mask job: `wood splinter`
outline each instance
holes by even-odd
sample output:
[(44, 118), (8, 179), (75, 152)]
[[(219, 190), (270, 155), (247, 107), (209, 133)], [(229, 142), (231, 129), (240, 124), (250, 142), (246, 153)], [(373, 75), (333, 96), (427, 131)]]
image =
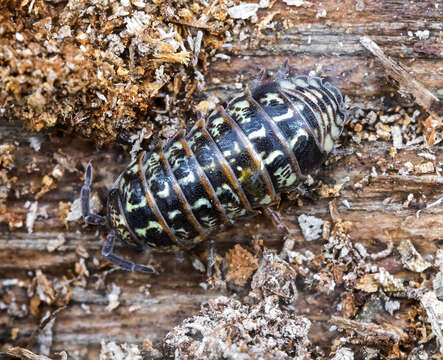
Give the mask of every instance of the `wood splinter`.
[(434, 131), (426, 132), (427, 145), (432, 146), (434, 143), (435, 130), (442, 125), (443, 115), (443, 105), (439, 99), (430, 91), (414, 78), (403, 68), (384, 53), (382, 49), (370, 38), (367, 36), (360, 37), (360, 43), (375, 56), (380, 60), (387, 71), (395, 80), (399, 82), (400, 87), (414, 96), (416, 102), (427, 111), (432, 119), (433, 127)]

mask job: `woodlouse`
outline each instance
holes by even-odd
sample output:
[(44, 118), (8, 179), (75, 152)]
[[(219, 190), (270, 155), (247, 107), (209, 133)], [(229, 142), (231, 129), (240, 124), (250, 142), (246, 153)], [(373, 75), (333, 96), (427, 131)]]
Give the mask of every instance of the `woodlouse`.
[(286, 61), (274, 80), (262, 84), (263, 70), (253, 82), (250, 91), (230, 102), (226, 108), (219, 107), (204, 121), (198, 121), (187, 135), (181, 131), (165, 145), (158, 146), (151, 152), (142, 152), (120, 176), (108, 197), (107, 218), (89, 213), (89, 196), (92, 177), (92, 166), (88, 165), (81, 193), (83, 218), (87, 224), (106, 225), (111, 229), (102, 249), (103, 255), (112, 262), (129, 271), (155, 272), (152, 268), (123, 259), (113, 253), (114, 241), (118, 239), (139, 249), (152, 248), (166, 250), (191, 247), (202, 241), (215, 230), (232, 223), (238, 218), (255, 214), (257, 209), (266, 208), (278, 202), (279, 194), (293, 190), (305, 176), (321, 165), (334, 147), (334, 142), (340, 135), (345, 123), (346, 114), (342, 95), (336, 87), (318, 77), (299, 76), (294, 78), (288, 76)]

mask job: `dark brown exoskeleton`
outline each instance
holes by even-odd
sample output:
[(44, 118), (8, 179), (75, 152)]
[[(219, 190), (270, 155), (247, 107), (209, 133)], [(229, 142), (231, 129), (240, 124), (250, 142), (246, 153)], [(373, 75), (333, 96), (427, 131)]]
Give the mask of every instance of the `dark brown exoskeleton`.
[(324, 162), (331, 151), (344, 126), (346, 114), (342, 95), (337, 88), (317, 77), (300, 76), (289, 77), (286, 62), (273, 81), (262, 83), (263, 71), (253, 83), (250, 92), (231, 101), (226, 108), (219, 107), (204, 121), (198, 121), (186, 136), (181, 131), (167, 145), (158, 147), (151, 152), (142, 152), (121, 175), (109, 194), (107, 208), (107, 218), (90, 213), (89, 196), (92, 177), (92, 165), (88, 165), (81, 193), (83, 217), (86, 223), (94, 225), (106, 225), (111, 230), (102, 249), (103, 257), (129, 271), (155, 272), (151, 267), (135, 264), (116, 255), (113, 251), (115, 240), (120, 240), (141, 250), (148, 248), (163, 250), (174, 250), (191, 247), (207, 238), (214, 231), (243, 217), (253, 215), (260, 209), (266, 209), (278, 202), (280, 193), (292, 191), (310, 173)]

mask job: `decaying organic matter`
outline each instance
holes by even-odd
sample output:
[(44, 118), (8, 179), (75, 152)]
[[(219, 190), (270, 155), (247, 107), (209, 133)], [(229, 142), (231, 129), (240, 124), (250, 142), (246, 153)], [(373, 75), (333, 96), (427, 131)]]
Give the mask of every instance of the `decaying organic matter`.
[(251, 291), (244, 302), (229, 297), (219, 297), (211, 300), (206, 304), (202, 306), (200, 313), (188, 319), (168, 333), (163, 342), (166, 358), (182, 358), (235, 359), (240, 358), (261, 359), (265, 353), (268, 358), (288, 359), (308, 357), (308, 342), (307, 336), (311, 323), (307, 318), (293, 315), (291, 309), (285, 306), (292, 303), (297, 295), (295, 282), (296, 274), (290, 265), (271, 252), (265, 252), (258, 269), (252, 280)]

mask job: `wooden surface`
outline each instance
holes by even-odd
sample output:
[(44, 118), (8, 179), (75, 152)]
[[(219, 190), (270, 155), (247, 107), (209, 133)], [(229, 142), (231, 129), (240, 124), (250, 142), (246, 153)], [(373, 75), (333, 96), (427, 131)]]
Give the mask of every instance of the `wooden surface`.
[[(189, 256), (155, 255), (153, 263), (161, 274), (156, 277), (114, 271), (103, 277), (105, 269), (98, 269), (92, 258), (103, 264), (99, 251), (102, 240), (92, 227), (84, 227), (80, 221), (64, 224), (59, 212), (60, 202), (71, 202), (78, 198), (85, 164), (92, 160), (95, 167), (94, 186), (103, 201), (107, 190), (128, 161), (128, 154), (118, 146), (98, 149), (92, 144), (66, 134), (50, 135), (38, 134), (43, 141), (39, 152), (30, 147), (29, 138), (37, 134), (22, 131), (20, 124), (0, 123), (0, 139), (16, 145), (14, 167), (7, 174), (18, 178), (6, 200), (7, 212), (25, 220), (28, 209), (24, 207), (27, 201), (34, 202), (44, 175), (49, 174), (57, 163), (56, 153), (68, 161), (71, 170), (65, 170), (56, 187), (38, 199), (38, 209), (45, 209), (47, 216), (36, 218), (32, 233), (27, 233), (26, 226), (10, 231), (6, 221), (0, 224), (0, 279), (19, 279), (25, 285), (1, 290), (4, 300), (11, 290), (17, 304), (30, 304), (24, 287), (29, 286), (36, 270), (40, 270), (54, 283), (65, 280), (86, 279), (70, 284), (73, 294), (68, 306), (58, 313), (53, 329), (51, 352), (65, 350), (79, 358), (96, 359), (103, 341), (127, 342), (141, 344), (145, 338), (156, 344), (175, 326), (185, 318), (197, 312), (201, 303), (221, 294), (232, 294), (236, 291), (206, 290), (200, 285), (207, 278), (192, 267)], [(286, 58), (301, 74), (314, 70), (329, 78), (353, 100), (365, 102), (368, 108), (381, 109), (381, 97), (397, 90), (381, 66), (359, 43), (359, 36), (370, 35), (388, 54), (398, 61), (429, 89), (442, 98), (443, 87), (443, 59), (441, 55), (442, 3), (438, 9), (435, 1), (358, 1), (360, 12), (355, 1), (326, 0), (307, 7), (290, 7), (279, 1), (272, 8), (258, 10), (259, 21), (272, 12), (279, 13), (292, 26), (278, 30), (270, 29), (253, 33), (255, 25), (247, 24), (243, 29), (250, 28), (253, 35), (240, 42), (237, 35), (218, 52), (231, 56), (230, 60), (215, 60), (209, 67), (206, 77), (208, 92), (225, 100), (226, 94), (238, 92), (234, 84), (249, 82), (259, 68), (275, 70)], [(383, 250), (391, 238), (395, 247), (401, 240), (409, 239), (425, 259), (432, 259), (443, 238), (443, 207), (422, 210), (417, 217), (417, 208), (402, 206), (411, 193), (417, 198), (425, 194), (427, 205), (441, 198), (443, 193), (443, 177), (434, 173), (401, 175), (397, 172), (407, 162), (417, 165), (428, 161), (421, 156), (422, 146), (409, 146), (398, 150), (397, 156), (391, 159), (389, 153), (391, 141), (365, 141), (359, 146), (346, 137), (346, 147), (351, 153), (322, 168), (316, 178), (331, 186), (342, 183), (349, 176), (336, 202), (342, 219), (352, 221), (351, 240), (363, 244), (371, 253)], [(303, 207), (297, 206), (297, 202), (286, 199), (281, 203), (280, 214), (296, 240), (295, 249), (301, 251), (309, 249), (317, 256), (324, 240), (305, 242), (297, 224), (297, 215), (308, 214), (330, 221), (328, 205), (331, 198), (319, 198), (314, 201), (303, 198)], [(263, 216), (245, 221), (214, 238), (221, 255), (236, 243), (249, 244), (253, 236), (259, 236), (268, 247), (281, 247), (282, 237)], [(4, 348), (27, 340), (39, 324), (39, 316), (14, 317), (0, 310), (0, 343)], [(335, 310), (327, 306), (319, 313), (317, 304), (308, 301), (295, 311), (312, 319), (311, 341), (327, 348), (325, 339), (333, 339), (328, 321)], [(402, 279), (416, 279), (419, 275), (404, 270), (397, 252), (393, 251), (389, 256), (374, 262)], [(90, 277), (82, 277), (75, 273), (75, 264), (79, 262), (78, 247), (83, 247), (90, 256), (86, 261)], [(112, 311), (107, 310), (109, 294), (114, 284), (121, 288), (120, 305)], [(414, 51), (420, 41), (440, 47), (440, 54)], [(431, 149), (437, 158), (432, 161), (435, 167), (443, 162), (442, 144)], [(430, 37), (424, 41), (408, 34), (425, 29), (430, 30)], [(51, 253), (48, 248), (61, 234), (65, 239), (64, 244)], [(148, 257), (125, 250), (124, 255), (143, 262)], [(379, 165), (386, 159), (393, 168), (382, 173)], [(365, 177), (369, 181), (360, 188), (354, 186)], [(55, 306), (40, 305), (41, 314)], [(18, 328), (17, 340), (10, 338), (14, 328)], [(315, 17), (323, 9), (327, 10), (325, 17)], [(332, 296), (339, 299), (340, 289)], [(396, 99), (410, 105), (410, 100)]]
[[(163, 255), (155, 259), (160, 265), (160, 276), (154, 277), (117, 271), (105, 277), (105, 285), (96, 290), (98, 278), (89, 277), (87, 287), (73, 286), (73, 297), (67, 308), (59, 313), (54, 326), (53, 351), (68, 350), (89, 351), (88, 358), (95, 358), (101, 341), (133, 342), (140, 343), (147, 338), (156, 343), (175, 325), (179, 324), (181, 320), (197, 311), (201, 303), (224, 292), (206, 291), (198, 285), (206, 278), (191, 266), (186, 256), (182, 263), (173, 255)], [(402, 204), (410, 193), (426, 195), (429, 203), (435, 201), (441, 194), (443, 179), (434, 175), (415, 176), (381, 175), (371, 179), (370, 184), (359, 190), (354, 190), (352, 185), (361, 180), (362, 176), (369, 174), (378, 161), (386, 156), (388, 145), (377, 141), (358, 149), (363, 155), (361, 160), (351, 154), (328, 169), (323, 169), (319, 176), (326, 178), (328, 183), (340, 183), (349, 175), (349, 181), (339, 197), (338, 208), (343, 219), (354, 222), (350, 237), (361, 243), (373, 253), (385, 248), (384, 242), (395, 233), (395, 246), (403, 239), (410, 239), (422, 255), (429, 259), (439, 246), (437, 239), (443, 238), (443, 209), (438, 207), (420, 212), (420, 217), (416, 218), (417, 209), (403, 209)], [(40, 269), (51, 279), (74, 278), (74, 267), (79, 258), (74, 250), (79, 246), (84, 247), (90, 255), (100, 259), (99, 249), (101, 241), (91, 227), (85, 228), (79, 223), (66, 229), (57, 213), (59, 201), (73, 201), (78, 195), (81, 184), (80, 175), (67, 173), (55, 191), (50, 192), (39, 200), (39, 207), (47, 207), (48, 219), (37, 219), (32, 235), (17, 229), (11, 233), (3, 223), (0, 238), (0, 272), (3, 279), (19, 279), (29, 284), (31, 271)], [(97, 151), (90, 145), (78, 147), (70, 144), (64, 144), (63, 149), (70, 149), (70, 156), (80, 164), (90, 160), (97, 165), (94, 188), (99, 189), (104, 183), (109, 186), (111, 178), (117, 175), (125, 161), (115, 163), (114, 159), (119, 150)], [(249, 243), (252, 234), (259, 234), (267, 246), (280, 247), (282, 238), (263, 217), (259, 216), (227, 232), (218, 235), (215, 239), (221, 252), (235, 243)], [(305, 206), (299, 207), (288, 201), (282, 205), (281, 215), (297, 241), (295, 248), (300, 251), (310, 249), (314, 254), (319, 253), (322, 241), (304, 242), (296, 221), (296, 216), (303, 213), (330, 220), (328, 212), (328, 199), (320, 199), (314, 202), (304, 199)], [(27, 338), (37, 326), (36, 318), (29, 316), (22, 319), (14, 319), (4, 313), (0, 313), (0, 338), (9, 344), (12, 328), (19, 328), (19, 339)], [(415, 278), (413, 274), (404, 271), (396, 252), (378, 262), (390, 272), (404, 278)], [(111, 312), (106, 309), (111, 283), (121, 287), (120, 306)], [(423, 150), (416, 148), (400, 150), (397, 160), (401, 163), (408, 161), (416, 163), (422, 160), (417, 154)], [(47, 159), (51, 157), (51, 149), (58, 148), (56, 144), (44, 143), (39, 154), (38, 167), (43, 171), (48, 165)], [(319, 341), (327, 327), (328, 314), (311, 318), (322, 332), (313, 334), (313, 340)], [(28, 211), (23, 208), (26, 197), (19, 200), (10, 199), (7, 206), (18, 214), (24, 214)], [(31, 181), (23, 171), (27, 158), (22, 158), (17, 163), (17, 174), (24, 187)], [(66, 243), (51, 254), (47, 249), (48, 245), (57, 239), (57, 234), (64, 234)], [(2, 124), (1, 132), (7, 129), (16, 131), (17, 136), (22, 136), (17, 127)], [(18, 292), (17, 303), (29, 303), (25, 294)], [(102, 274), (88, 259), (87, 263), (91, 273)], [(150, 296), (144, 295), (140, 288), (149, 284)], [(145, 259), (130, 252), (124, 254), (140, 261)], [(297, 310), (310, 318), (311, 308)], [(442, 149), (437, 147), (438, 161), (443, 161)], [(387, 196), (393, 199), (389, 205), (382, 204)], [(89, 306), (89, 312), (81, 309), (82, 304)], [(344, 200), (349, 201), (350, 209), (343, 205)]]

